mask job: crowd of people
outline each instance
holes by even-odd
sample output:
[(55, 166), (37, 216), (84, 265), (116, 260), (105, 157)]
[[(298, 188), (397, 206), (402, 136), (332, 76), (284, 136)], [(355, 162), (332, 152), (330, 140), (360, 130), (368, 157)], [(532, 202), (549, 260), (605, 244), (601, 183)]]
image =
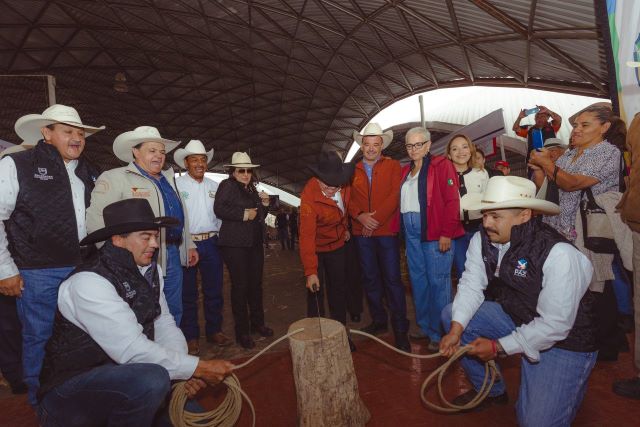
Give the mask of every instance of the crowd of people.
[[(282, 249), (294, 249), (297, 234), (306, 287), (308, 316), (324, 315), (325, 294), (331, 318), (343, 324), (360, 321), (365, 297), (372, 322), (361, 330), (376, 335), (392, 330), (396, 348), (411, 352), (405, 288), (401, 278), (401, 247), (405, 248), (418, 333), (411, 338), (427, 339), (427, 351), (451, 356), (461, 344), (473, 347), (461, 363), (474, 388), (453, 400), (460, 406), (473, 400), (484, 376), (480, 362), (521, 353), (522, 378), (516, 409), (520, 425), (568, 425), (578, 412), (595, 360), (615, 360), (626, 342), (624, 319), (640, 318), (637, 293), (634, 311), (628, 271), (640, 271), (639, 183), (624, 160), (623, 150), (632, 154), (631, 170), (638, 168), (639, 116), (629, 130), (608, 106), (590, 106), (573, 116), (570, 141), (556, 138), (563, 118), (540, 105), (533, 126), (520, 126), (523, 110), (512, 128), (527, 140), (528, 177), (511, 176), (509, 163), (500, 159), (492, 170), (485, 167), (485, 155), (466, 134), (452, 134), (442, 156), (431, 154), (431, 133), (421, 126), (408, 130), (403, 140), (409, 161), (405, 165), (381, 153), (393, 142), (393, 132), (372, 123), (353, 135), (363, 157), (356, 163), (345, 163), (337, 152), (323, 152), (309, 168), (312, 175), (302, 191), (298, 216), (284, 209), (275, 218)], [(130, 416), (135, 425), (149, 425), (165, 416), (170, 380), (185, 380), (190, 398), (207, 385), (219, 383), (234, 367), (228, 361), (199, 359), (198, 272), (201, 281), (206, 341), (223, 348), (234, 341), (223, 333), (223, 264), (229, 271), (235, 342), (246, 350), (255, 347), (253, 336), (272, 337), (263, 309), (264, 221), (270, 207), (269, 195), (257, 189), (257, 168), (247, 153), (237, 151), (225, 167), (229, 176), (219, 184), (204, 175), (214, 155), (195, 139), (178, 150), (179, 142), (162, 137), (157, 128), (144, 125), (115, 137), (112, 153), (127, 165), (100, 173), (82, 155), (88, 137), (105, 128), (85, 125), (74, 108), (55, 104), (42, 113), (20, 117), (14, 128), (25, 143), (0, 159), (0, 321), (2, 325), (2, 373), (16, 392), (26, 391), (42, 425), (84, 425), (89, 418), (111, 424)], [(615, 382), (615, 393), (640, 399), (640, 376)], [(482, 406), (508, 403), (504, 380), (496, 382)], [(186, 173), (178, 178), (165, 161), (169, 152)], [(636, 334), (636, 367), (640, 369), (640, 340)], [(594, 212), (608, 219), (596, 230)]]

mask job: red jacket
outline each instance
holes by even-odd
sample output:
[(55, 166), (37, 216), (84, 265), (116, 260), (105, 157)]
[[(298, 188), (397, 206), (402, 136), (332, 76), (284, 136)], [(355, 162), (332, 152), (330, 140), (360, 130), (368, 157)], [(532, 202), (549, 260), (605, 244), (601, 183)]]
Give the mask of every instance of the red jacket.
[(349, 204), (350, 194), (349, 188), (341, 189), (341, 195), (345, 211), (344, 215), (335, 201), (322, 194), (317, 178), (311, 178), (305, 186), (301, 194), (299, 233), (299, 250), (305, 276), (317, 273), (318, 264), (317, 253), (332, 251), (344, 246), (346, 234), (348, 230), (347, 219), (347, 208)]
[(364, 212), (376, 212), (373, 216), (381, 225), (373, 232), (372, 236), (393, 236), (400, 230), (393, 223), (399, 211), (399, 205), (401, 174), (401, 168), (399, 162), (388, 157), (382, 156), (373, 167), (371, 184), (369, 181), (362, 161), (357, 163), (351, 183), (351, 199), (349, 210), (350, 216), (355, 219), (352, 223), (352, 231), (355, 236), (361, 236), (363, 227), (357, 219), (358, 215)]
[[(440, 156), (431, 156), (427, 174), (426, 215), (427, 221), (426, 236), (421, 236), (422, 240), (433, 241), (443, 237), (455, 238), (465, 234), (460, 219), (460, 202), (458, 177), (452, 162), (444, 157)], [(410, 172), (410, 163), (402, 167), (402, 183)], [(424, 216), (423, 208), (421, 205), (421, 212)]]

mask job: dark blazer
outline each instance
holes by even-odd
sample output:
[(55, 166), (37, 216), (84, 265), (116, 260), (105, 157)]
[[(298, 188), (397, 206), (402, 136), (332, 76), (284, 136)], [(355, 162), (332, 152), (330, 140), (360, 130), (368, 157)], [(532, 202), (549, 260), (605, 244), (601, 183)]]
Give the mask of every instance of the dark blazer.
[[(222, 220), (218, 242), (218, 246), (249, 247), (262, 245), (264, 221), (268, 207), (263, 207), (257, 191), (249, 192), (244, 185), (233, 178), (229, 178), (221, 182), (217, 190), (214, 205), (214, 212), (218, 218)], [(256, 219), (249, 221), (243, 221), (244, 215), (244, 209), (258, 208)]]

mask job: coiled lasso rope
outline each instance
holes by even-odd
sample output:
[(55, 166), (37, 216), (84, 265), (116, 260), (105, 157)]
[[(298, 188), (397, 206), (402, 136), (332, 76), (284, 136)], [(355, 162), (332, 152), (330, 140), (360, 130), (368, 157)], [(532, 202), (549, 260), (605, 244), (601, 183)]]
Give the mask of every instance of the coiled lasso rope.
[[(172, 424), (176, 427), (230, 427), (234, 426), (240, 415), (242, 407), (242, 398), (246, 400), (251, 410), (252, 416), (252, 426), (255, 426), (255, 409), (250, 398), (241, 388), (238, 378), (234, 374), (230, 374), (223, 382), (227, 387), (227, 395), (221, 404), (215, 409), (211, 411), (199, 413), (188, 412), (184, 409), (187, 398), (187, 394), (184, 388), (185, 381), (174, 384), (171, 401), (169, 407), (169, 413)], [(304, 331), (304, 328), (299, 328), (281, 337), (266, 347), (244, 363), (234, 366), (233, 371), (246, 367), (263, 354), (282, 341), (298, 333)]]
[[(243, 398), (247, 401), (252, 413), (252, 426), (255, 426), (255, 409), (250, 399), (242, 389), (236, 376), (232, 374), (226, 378), (223, 382), (228, 388), (226, 397), (218, 407), (211, 411), (200, 413), (192, 413), (184, 409), (187, 397), (183, 381), (174, 385), (169, 411), (171, 421), (175, 427), (233, 427), (240, 416)], [(442, 384), (442, 380), (446, 372), (452, 364), (467, 353), (473, 347), (463, 346), (455, 354), (426, 378), (421, 387), (420, 396), (425, 405), (434, 410), (448, 413), (452, 413), (471, 409), (478, 405), (486, 398), (499, 374), (494, 360), (485, 363), (485, 374), (482, 386), (473, 400), (462, 406), (452, 404), (444, 397)], [(409, 353), (398, 349), (384, 341), (370, 334), (352, 329), (349, 333), (365, 336), (402, 355), (418, 359), (428, 359), (441, 357), (440, 353), (424, 355)], [(279, 338), (247, 361), (234, 367), (233, 370), (240, 369), (248, 365), (278, 343), (304, 330), (304, 328), (299, 328)], [(445, 406), (440, 406), (428, 401), (425, 395), (428, 385), (437, 377), (438, 391), (440, 398)]]
[[(446, 372), (452, 364), (467, 353), (472, 347), (468, 345), (458, 349), (447, 361), (429, 375), (422, 384), (420, 394), (421, 400), (430, 408), (440, 412), (453, 413), (472, 409), (481, 403), (488, 395), (499, 374), (494, 361), (485, 362), (485, 374), (482, 386), (475, 397), (468, 403), (462, 406), (451, 403), (444, 397), (442, 384), (442, 380)], [(375, 341), (400, 354), (417, 359), (429, 359), (443, 356), (439, 352), (434, 354), (422, 355), (405, 352), (396, 348), (384, 341), (370, 334), (356, 330), (351, 330), (350, 333), (365, 336)], [(426, 399), (425, 393), (432, 380), (437, 377), (438, 391), (440, 398), (445, 406), (440, 406), (431, 402)]]

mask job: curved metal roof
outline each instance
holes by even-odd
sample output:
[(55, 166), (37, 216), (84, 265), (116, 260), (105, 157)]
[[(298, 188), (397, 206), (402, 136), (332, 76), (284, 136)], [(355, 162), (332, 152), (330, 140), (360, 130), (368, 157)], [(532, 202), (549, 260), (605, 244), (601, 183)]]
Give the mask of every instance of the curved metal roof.
[[(297, 193), (309, 175), (305, 167), (325, 147), (345, 151), (352, 141), (350, 133), (392, 102), (416, 93), (437, 88), (470, 85), (515, 86), (554, 90), (596, 96), (608, 96), (607, 66), (600, 31), (596, 24), (593, 0), (468, 0), (246, 0), (0, 0), (0, 74), (52, 74), (57, 80), (56, 101), (76, 107), (86, 123), (105, 124), (109, 129), (91, 138), (86, 153), (105, 168), (118, 165), (110, 149), (115, 135), (143, 124), (157, 126), (165, 136), (185, 142), (195, 137), (216, 150), (213, 170), (218, 170), (234, 151), (250, 151), (253, 160), (262, 165), (263, 180)], [(42, 78), (0, 78), (3, 106), (0, 118), (0, 137), (17, 143), (12, 124), (20, 115), (42, 111), (47, 105)], [(127, 92), (114, 91), (114, 83), (118, 83)], [(127, 82), (113, 81), (120, 72)]]

